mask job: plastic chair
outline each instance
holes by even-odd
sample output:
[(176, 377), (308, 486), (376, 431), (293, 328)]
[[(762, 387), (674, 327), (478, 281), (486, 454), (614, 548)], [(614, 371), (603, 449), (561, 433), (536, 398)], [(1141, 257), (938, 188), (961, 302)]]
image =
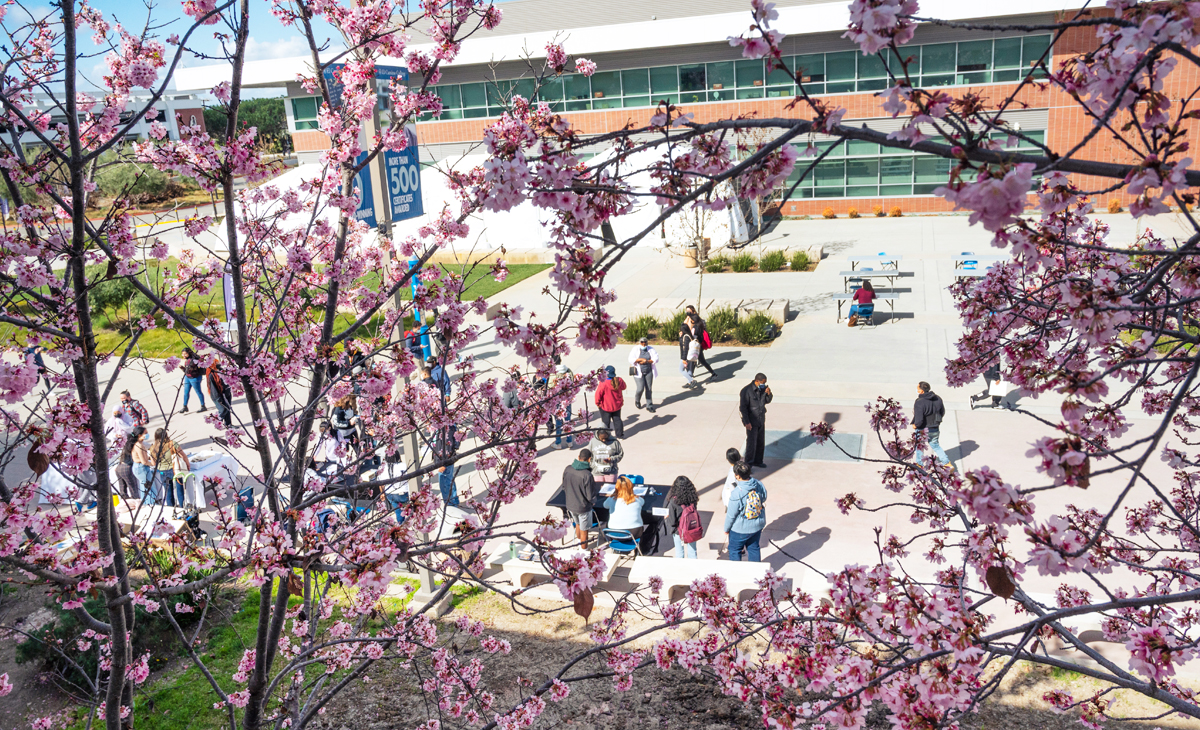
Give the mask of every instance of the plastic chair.
[(859, 305), (859, 309), (856, 313), (858, 320), (857, 327), (864, 327), (869, 324), (873, 326), (873, 322), (874, 304), (867, 304), (865, 305)]
[[(881, 266), (885, 267), (894, 266), (898, 268), (897, 262), (893, 261), (881, 261)], [(882, 256), (887, 255), (886, 252), (879, 252), (878, 255)]]
[[(964, 260), (960, 262), (960, 266), (965, 269), (969, 269), (974, 270), (978, 264), (978, 260)], [(965, 256), (974, 255), (974, 253), (969, 251), (961, 252), (960, 256)]]
[(622, 474), (618, 476), (629, 479), (634, 486), (644, 485), (644, 477), (640, 475)]
[(632, 556), (640, 556), (641, 554), (639, 541), (634, 537), (629, 530), (605, 528), (600, 531), (608, 540), (609, 544), (609, 549), (615, 554), (627, 557)]

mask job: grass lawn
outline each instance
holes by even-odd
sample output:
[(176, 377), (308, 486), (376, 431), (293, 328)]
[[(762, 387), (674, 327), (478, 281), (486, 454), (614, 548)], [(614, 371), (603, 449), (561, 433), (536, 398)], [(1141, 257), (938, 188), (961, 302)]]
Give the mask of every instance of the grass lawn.
[[(479, 266), (468, 276), (467, 285), (460, 298), (465, 301), (472, 301), (480, 297), (488, 298), (521, 281), (550, 268), (550, 264), (516, 264), (509, 267), (509, 273), (504, 282), (497, 282), (488, 273), (488, 267)], [(164, 358), (180, 354), (183, 347), (192, 345), (192, 336), (178, 328), (167, 329), (159, 318), (160, 326), (142, 334), (132, 355), (150, 358)], [(188, 300), (187, 313), (192, 322), (197, 323), (208, 317), (222, 318), (224, 314), (224, 296), (223, 283), (219, 280), (208, 295), (193, 294)], [(130, 335), (120, 330), (117, 323), (111, 320), (108, 312), (95, 316), (98, 349), (102, 352), (113, 352), (117, 357), (129, 343)], [(164, 272), (173, 272), (178, 261), (169, 258), (162, 266), (149, 268), (146, 274), (149, 286), (157, 289)], [(0, 341), (23, 347), (26, 338), (25, 333), (10, 325), (0, 325)], [(381, 316), (375, 316), (355, 333), (358, 338), (380, 336)], [(379, 284), (379, 273), (373, 273), (359, 280), (364, 285), (375, 290)], [(338, 314), (337, 331), (349, 325), (352, 320), (348, 314)], [(401, 298), (406, 301), (411, 300), (411, 289), (401, 290)], [(443, 269), (461, 272), (462, 267), (450, 267), (443, 265)], [(248, 298), (247, 306), (252, 308), (253, 304)]]

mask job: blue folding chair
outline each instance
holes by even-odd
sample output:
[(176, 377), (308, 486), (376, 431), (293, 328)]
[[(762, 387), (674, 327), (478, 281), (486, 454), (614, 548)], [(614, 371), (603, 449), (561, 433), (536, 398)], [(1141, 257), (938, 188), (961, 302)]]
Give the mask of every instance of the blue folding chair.
[(625, 557), (640, 556), (641, 554), (639, 541), (628, 530), (605, 528), (600, 531), (607, 538), (609, 545), (609, 549), (614, 553)]
[(873, 320), (874, 304), (868, 304), (864, 305), (858, 305), (858, 309), (855, 313), (852, 306), (851, 316), (857, 315), (858, 319), (857, 327), (864, 327), (869, 324), (873, 326)]
[(629, 479), (634, 486), (644, 485), (644, 477), (640, 475), (622, 474), (618, 476)]
[[(886, 267), (891, 266), (895, 266), (898, 268), (897, 262), (891, 261), (881, 261), (881, 266)], [(887, 255), (886, 252), (879, 252), (878, 255), (882, 256)]]
[[(978, 264), (978, 260), (963, 260), (961, 263), (961, 267), (968, 270), (975, 270)], [(974, 255), (973, 252), (961, 252), (960, 256), (965, 256)]]

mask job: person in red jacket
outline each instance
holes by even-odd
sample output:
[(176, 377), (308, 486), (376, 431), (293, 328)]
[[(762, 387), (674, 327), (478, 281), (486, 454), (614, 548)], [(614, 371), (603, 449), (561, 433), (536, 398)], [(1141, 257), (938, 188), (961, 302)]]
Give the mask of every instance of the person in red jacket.
[(617, 375), (614, 366), (609, 365), (605, 368), (608, 378), (600, 383), (595, 393), (595, 403), (600, 411), (600, 415), (605, 429), (613, 430), (617, 438), (624, 438), (621, 410), (623, 406), (623, 392), (627, 387), (625, 381)]

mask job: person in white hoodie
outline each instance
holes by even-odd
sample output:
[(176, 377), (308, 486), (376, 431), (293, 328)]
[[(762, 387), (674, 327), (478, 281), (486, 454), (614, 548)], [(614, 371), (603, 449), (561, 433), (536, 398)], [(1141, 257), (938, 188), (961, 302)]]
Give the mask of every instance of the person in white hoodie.
[(631, 375), (636, 381), (635, 406), (640, 409), (643, 392), (645, 392), (647, 410), (653, 414), (656, 410), (652, 401), (652, 389), (653, 381), (658, 374), (657, 368), (658, 354), (655, 349), (649, 345), (647, 337), (642, 337), (637, 345), (632, 348), (628, 360), (631, 367)]

